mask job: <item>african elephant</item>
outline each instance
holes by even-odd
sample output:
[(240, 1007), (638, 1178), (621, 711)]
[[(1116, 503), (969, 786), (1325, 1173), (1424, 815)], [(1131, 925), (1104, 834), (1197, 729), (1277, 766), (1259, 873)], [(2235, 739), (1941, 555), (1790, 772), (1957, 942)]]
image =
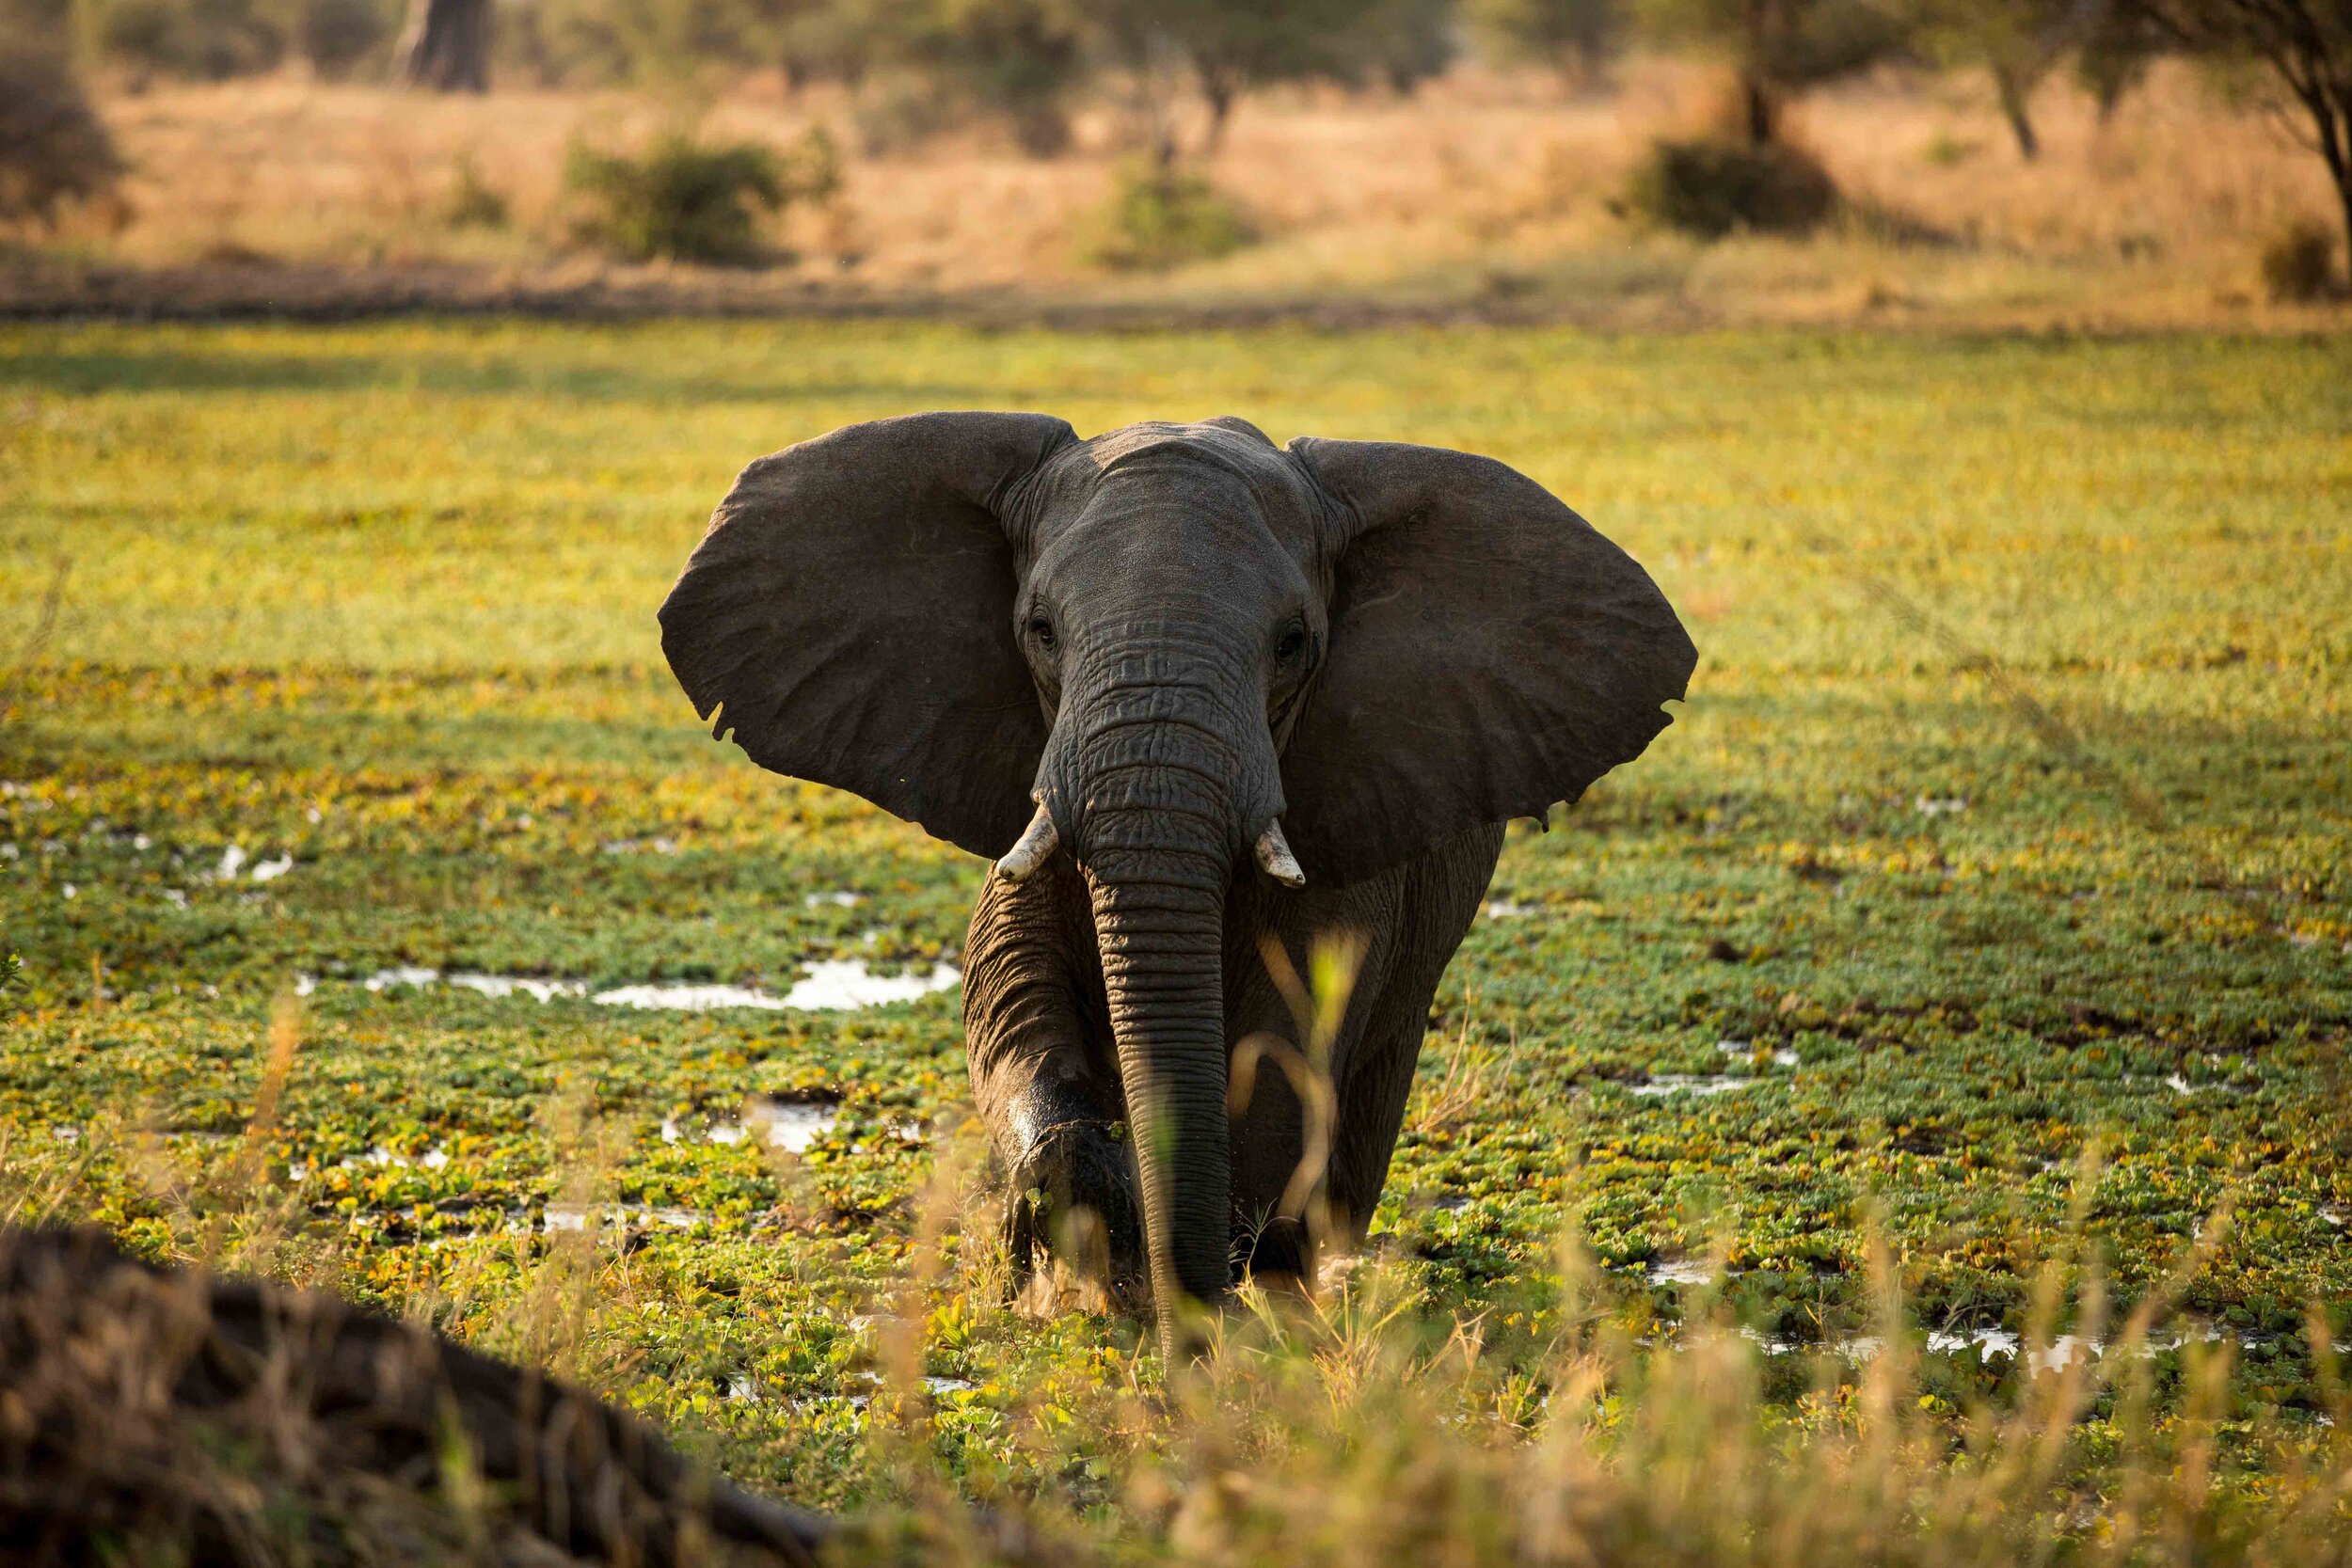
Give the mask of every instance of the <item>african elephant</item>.
[[(1061, 419), (959, 411), (855, 424), (754, 462), (740, 474), (660, 610), (664, 652), (697, 711), (765, 768), (848, 789), (997, 864), (976, 907), (965, 952), (965, 1019), (972, 1089), (1017, 1194), (1041, 1193), (1104, 1218), (1115, 1255), (1142, 1263), (1167, 1343), (1179, 1300), (1217, 1301), (1244, 1269), (1295, 1273), (1307, 1264), (1296, 1218), (1273, 1212), (1304, 1147), (1300, 1105), (1283, 1073), (1259, 1072), (1249, 1104), (1228, 1113), (1230, 1052), (1253, 1032), (1295, 1033), (1259, 944), (1270, 933), (1298, 955), (1317, 932), (1350, 931), (1361, 945), (1359, 975), (1330, 1055), (1329, 1212), (1359, 1234), (1373, 1212), (1398, 1132), (1436, 985), (1477, 911), (1512, 816), (1543, 815), (1647, 747), (1695, 666), (1694, 648), (1660, 590), (1633, 561), (1536, 483), (1491, 459), (1415, 445), (1300, 438), (1280, 449), (1245, 420), (1142, 424), (1081, 441)], [(1041, 1227), (1016, 1196), (1009, 1229), (1023, 1258)]]

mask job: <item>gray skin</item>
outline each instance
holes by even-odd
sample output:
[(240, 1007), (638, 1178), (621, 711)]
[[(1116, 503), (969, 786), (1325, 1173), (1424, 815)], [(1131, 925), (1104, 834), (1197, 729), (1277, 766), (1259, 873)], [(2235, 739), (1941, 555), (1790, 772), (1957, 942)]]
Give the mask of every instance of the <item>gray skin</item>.
[[(1011, 1178), (1009, 1237), (1024, 1268), (1061, 1216), (1089, 1209), (1104, 1220), (1110, 1276), (1149, 1290), (1168, 1342), (1182, 1300), (1216, 1303), (1245, 1270), (1300, 1275), (1312, 1266), (1300, 1214), (1281, 1203), (1306, 1146), (1300, 1107), (1283, 1072), (1259, 1070), (1248, 1104), (1228, 1113), (1232, 1050), (1255, 1033), (1296, 1037), (1260, 945), (1271, 937), (1301, 970), (1315, 937), (1342, 933), (1361, 945), (1363, 962), (1328, 1061), (1334, 1108), (1326, 1198), (1337, 1231), (1359, 1236), (1385, 1180), (1434, 991), (1486, 887), (1510, 817), (1539, 816), (1645, 748), (1685, 690), (1696, 653), (1664, 597), (1640, 566), (1543, 489), (1500, 463), (1435, 448), (1302, 438), (1279, 449), (1241, 420), (1132, 426), (1082, 442), (1059, 419), (954, 412), (854, 425), (753, 463), (737, 481), (660, 612), (665, 654), (698, 711), (766, 768), (849, 789), (963, 847), (992, 857), (1052, 832), (1053, 854), (1017, 882), (1001, 867), (983, 889), (966, 944), (965, 1019), (973, 1093)], [(1306, 881), (1292, 889), (1261, 871), (1269, 826), (1285, 837)]]

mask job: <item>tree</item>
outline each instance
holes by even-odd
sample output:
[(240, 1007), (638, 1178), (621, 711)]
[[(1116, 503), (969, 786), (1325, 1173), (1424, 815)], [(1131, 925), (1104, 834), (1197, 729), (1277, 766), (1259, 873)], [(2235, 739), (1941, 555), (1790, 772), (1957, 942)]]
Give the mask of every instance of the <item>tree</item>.
[(410, 84), (440, 91), (487, 91), (490, 47), (490, 0), (412, 0), (411, 23), (400, 48), (402, 74)]
[(2164, 52), (2166, 41), (2137, 7), (2125, 0), (2096, 0), (2076, 49), (2074, 71), (2077, 82), (2093, 99), (2101, 125), (2106, 124), (2123, 97), (2144, 80), (2153, 60)]
[(1024, 150), (1045, 157), (1063, 150), (1068, 141), (1066, 101), (1087, 68), (1088, 20), (1077, 0), (856, 0), (853, 24), (861, 63), (910, 72), (930, 92), (942, 89), (962, 103), (977, 105), (1008, 119)]
[(1243, 93), (1256, 86), (1317, 77), (1354, 77), (1362, 62), (1350, 55), (1351, 35), (1372, 8), (1361, 0), (1152, 0), (1149, 7), (1192, 67), (1210, 115), (1202, 152), (1213, 152), (1220, 143), (1233, 106)]
[(2132, 0), (2153, 26), (2180, 48), (2220, 62), (2256, 65), (2275, 93), (2270, 103), (2298, 137), (2325, 162), (2340, 200), (2347, 244), (2352, 244), (2352, 0)]
[(1902, 44), (1904, 30), (1898, 17), (1867, 0), (1636, 0), (1635, 19), (1644, 31), (1668, 43), (1696, 43), (1726, 54), (1738, 73), (1742, 127), (1751, 144), (1760, 146), (1778, 140), (1782, 116), (1788, 102), (1812, 87), (1860, 69), (1886, 56)]
[(1023, 149), (1035, 156), (1050, 156), (1064, 151), (1070, 139), (1065, 100), (1085, 71), (1084, 18), (1076, 7), (1057, 0), (934, 0), (928, 27), (917, 43), (928, 61), (984, 103), (1007, 116)]
[(1904, 14), (1914, 26), (1915, 39), (1930, 53), (1948, 65), (1981, 64), (1992, 76), (2001, 110), (2010, 125), (2022, 155), (2030, 161), (2039, 155), (2039, 138), (2030, 117), (2030, 94), (2088, 28), (2090, 8), (2081, 0), (1906, 0)]
[(1531, 60), (1555, 71), (1574, 85), (1588, 85), (1599, 79), (1609, 59), (1620, 46), (1626, 20), (1621, 0), (1469, 0), (1465, 8), (1468, 22), (1493, 58), (1510, 62)]
[[(1319, 78), (1358, 84), (1375, 74), (1402, 87), (1441, 67), (1451, 51), (1435, 0), (1112, 0), (1092, 11), (1112, 51), (1142, 82), (1164, 78), (1169, 61), (1180, 63), (1200, 93), (1210, 115), (1200, 151), (1212, 153), (1220, 143), (1233, 107), (1244, 93), (1262, 85)], [(1165, 166), (1177, 155), (1174, 133), (1160, 114), (1153, 136), (1155, 156)]]
[[(11, 36), (11, 48), (0, 54), (0, 224), (32, 220), (54, 225), (61, 208), (72, 201), (102, 201), (110, 198), (126, 168), (110, 133), (90, 103), (62, 48), (42, 47), (37, 42), (17, 43)], [(42, 623), (45, 629), (56, 594), (54, 591)]]
[(1365, 68), (1401, 94), (1411, 91), (1422, 81), (1440, 75), (1452, 63), (1456, 54), (1454, 0), (1375, 0), (1372, 14), (1358, 31), (1358, 50)]

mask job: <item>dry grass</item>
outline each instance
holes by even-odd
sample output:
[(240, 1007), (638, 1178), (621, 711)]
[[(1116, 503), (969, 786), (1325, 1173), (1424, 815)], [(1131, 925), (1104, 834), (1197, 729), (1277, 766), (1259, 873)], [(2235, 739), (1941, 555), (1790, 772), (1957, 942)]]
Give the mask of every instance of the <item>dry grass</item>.
[[(2225, 1208), (2128, 1314), (2111, 1314), (2083, 1227), (2098, 1166), (2087, 1157), (2066, 1244), (2042, 1265), (2010, 1399), (1957, 1404), (1926, 1363), (1887, 1248), (1871, 1243), (1872, 1333), (1814, 1354), (1767, 1350), (1703, 1298), (1677, 1337), (1651, 1337), (1606, 1304), (1598, 1268), (1570, 1228), (1541, 1329), (1518, 1315), (1436, 1316), (1389, 1257), (1330, 1269), (1314, 1299), (1248, 1289), (1206, 1332), (1201, 1357), (1168, 1378), (1133, 1362), (1117, 1380), (1052, 1380), (1025, 1393), (1011, 1429), (1048, 1487), (1010, 1487), (966, 1451), (961, 1476), (943, 1468), (922, 1373), (927, 1343), (966, 1333), (1003, 1288), (970, 1224), (988, 1212), (975, 1163), (949, 1150), (922, 1194), (903, 1285), (877, 1306), (881, 1345), (864, 1427), (885, 1484), (827, 1561), (1529, 1564), (1805, 1568), (1820, 1562), (1983, 1568), (2026, 1563), (2299, 1565), (2341, 1560), (2352, 1535), (2352, 1413), (2320, 1315), (2310, 1326), (2328, 1425), (2241, 1416), (2228, 1393), (2234, 1345), (2177, 1336), (2176, 1305), (2231, 1227)], [(349, 1564), (797, 1561), (817, 1522), (721, 1483), (715, 1491), (631, 1419), (551, 1384), (316, 1295), (148, 1271), (90, 1232), (0, 1232), (0, 1528), (57, 1545), (41, 1562), (127, 1544), (133, 1560)], [(539, 1313), (575, 1317), (574, 1337), (622, 1304), (631, 1266), (590, 1229), (520, 1260)], [(278, 1200), (267, 1188), (230, 1182), (173, 1228), (184, 1247), (214, 1221), (251, 1220)], [(0, 1149), (0, 1207), (20, 1217), (73, 1182)], [(516, 1467), (536, 1428), (545, 1478)], [(246, 1266), (285, 1268), (265, 1247)]]
[[(1272, 94), (1246, 103), (1210, 172), (1265, 238), (1239, 254), (1155, 277), (1116, 278), (1086, 260), (1084, 239), (1123, 149), (1120, 116), (1107, 103), (1079, 117), (1076, 154), (1039, 163), (984, 128), (886, 158), (851, 155), (840, 198), (783, 221), (778, 265), (717, 280), (612, 265), (577, 248), (558, 182), (566, 143), (631, 144), (678, 116), (678, 104), (645, 96), (520, 90), (439, 100), (285, 78), (115, 96), (103, 105), (134, 167), (129, 225), (70, 230), (65, 248), (83, 262), (163, 267), (267, 261), (400, 272), (440, 266), (512, 287), (701, 284), (733, 299), (1008, 295), (1072, 302), (1207, 305), (1310, 300), (1426, 307), (1475, 305), (1634, 325), (1724, 321), (2314, 325), (2339, 321), (2342, 306), (2271, 307), (2255, 281), (2260, 239), (2296, 214), (2330, 211), (2321, 166), (2272, 124), (2217, 107), (2185, 71), (2162, 72), (2104, 126), (2070, 86), (2053, 83), (2037, 104), (2046, 152), (2027, 165), (2010, 143), (1985, 85), (1969, 76), (1884, 75), (1811, 99), (1798, 123), (1862, 214), (1812, 242), (1743, 239), (1708, 248), (1637, 231), (1612, 211), (1627, 169), (1650, 135), (1698, 122), (1713, 95), (1711, 77), (1676, 61), (1635, 63), (1610, 95), (1565, 99), (1540, 82), (1457, 74), (1410, 99), (1331, 92)], [(848, 102), (821, 89), (788, 98), (771, 81), (749, 78), (706, 112), (711, 133), (785, 143), (819, 122), (848, 136)], [(504, 229), (451, 222), (451, 199), (466, 160), (513, 214)]]

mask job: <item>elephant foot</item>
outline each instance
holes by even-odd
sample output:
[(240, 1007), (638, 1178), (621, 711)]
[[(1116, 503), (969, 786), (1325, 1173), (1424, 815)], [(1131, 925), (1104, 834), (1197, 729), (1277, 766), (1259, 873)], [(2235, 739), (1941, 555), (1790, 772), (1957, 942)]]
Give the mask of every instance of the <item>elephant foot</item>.
[(1232, 1242), (1236, 1285), (1246, 1279), (1271, 1292), (1311, 1295), (1316, 1248), (1306, 1226), (1296, 1219), (1272, 1215), (1254, 1225), (1237, 1229)]
[[(1132, 1148), (1113, 1135), (1111, 1123), (1090, 1120), (1057, 1124), (1039, 1134), (1010, 1173), (1004, 1227), (1017, 1292), (1065, 1273), (1086, 1297), (1099, 1295), (1110, 1309), (1141, 1313), (1150, 1307), (1149, 1275), (1141, 1213), (1136, 1199)], [(1041, 1272), (1040, 1253), (1049, 1255), (1054, 1268)]]

